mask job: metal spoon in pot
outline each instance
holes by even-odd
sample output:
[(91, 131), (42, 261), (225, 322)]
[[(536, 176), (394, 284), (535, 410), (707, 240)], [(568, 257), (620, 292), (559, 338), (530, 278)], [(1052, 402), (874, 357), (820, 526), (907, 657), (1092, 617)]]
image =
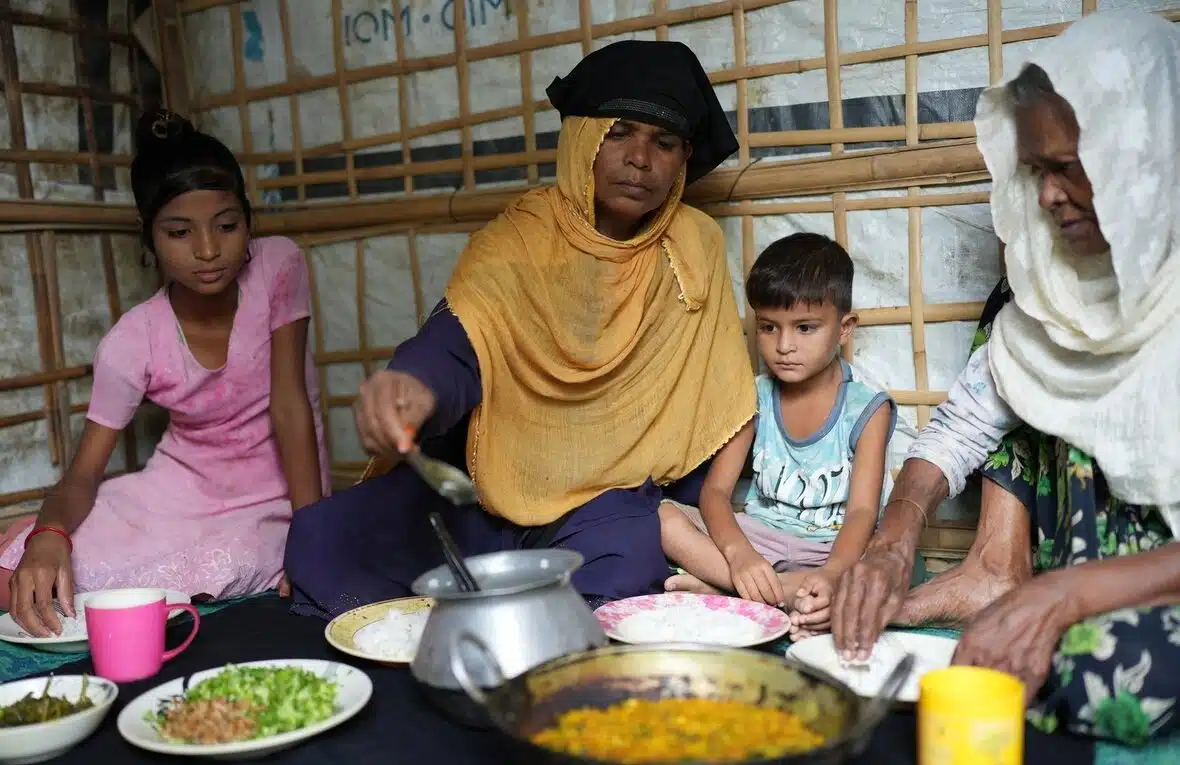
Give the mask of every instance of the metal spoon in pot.
[(464, 561), (462, 555), (450, 534), (446, 529), (440, 513), (431, 511), (428, 517), (434, 531), (441, 544), (444, 554), (444, 558), (453, 575), (460, 590), (466, 592), (478, 592), (480, 588), (477, 581), (471, 573)]

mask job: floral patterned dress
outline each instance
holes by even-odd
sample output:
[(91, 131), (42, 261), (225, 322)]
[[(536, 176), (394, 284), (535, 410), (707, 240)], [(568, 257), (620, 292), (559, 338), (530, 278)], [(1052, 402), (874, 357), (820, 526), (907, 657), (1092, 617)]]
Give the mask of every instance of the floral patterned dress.
[[(1087, 619), (1067, 629), (1053, 658), (1049, 677), (1027, 715), (1030, 722), (1047, 733), (1062, 729), (1137, 746), (1153, 736), (1180, 728), (1175, 708), (1180, 692), (1180, 606), (1123, 609)], [(1172, 533), (1154, 508), (1123, 504), (1109, 495), (1104, 480), (1090, 457), (1062, 440), (1023, 426), (1010, 433), (989, 457), (980, 473), (1016, 495), (1031, 512), (1034, 571), (1038, 573), (1095, 560), (1147, 551), (1171, 541)], [(988, 299), (971, 352), (989, 340), (992, 321), (1012, 295), (1003, 279)]]

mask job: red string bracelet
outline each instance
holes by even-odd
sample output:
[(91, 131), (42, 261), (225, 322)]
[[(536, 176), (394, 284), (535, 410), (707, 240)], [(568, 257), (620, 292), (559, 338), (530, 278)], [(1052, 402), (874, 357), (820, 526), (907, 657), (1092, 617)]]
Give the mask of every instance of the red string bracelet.
[(32, 529), (26, 538), (24, 545), (26, 549), (33, 537), (40, 533), (49, 532), (57, 534), (64, 538), (72, 551), (72, 541), (69, 533), (59, 528), (50, 526), (39, 526)]

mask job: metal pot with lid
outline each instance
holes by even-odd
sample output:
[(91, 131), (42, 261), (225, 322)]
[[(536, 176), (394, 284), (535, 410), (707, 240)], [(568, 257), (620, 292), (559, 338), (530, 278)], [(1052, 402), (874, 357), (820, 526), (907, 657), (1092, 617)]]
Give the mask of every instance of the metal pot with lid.
[[(583, 564), (583, 557), (575, 551), (559, 549), (505, 551), (466, 558), (466, 564), (481, 588), (476, 593), (461, 590), (447, 566), (439, 566), (418, 577), (411, 586), (415, 594), (435, 599), (435, 605), (425, 625), (410, 672), (433, 702), (461, 722), (483, 727), (489, 724), (485, 710), (469, 701), (451, 667), (457, 653), (477, 686), (491, 688), (552, 659), (606, 645), (609, 640), (586, 602), (571, 584), (571, 575)], [(485, 655), (459, 636), (472, 634), (486, 649), (494, 664), (486, 660)]]

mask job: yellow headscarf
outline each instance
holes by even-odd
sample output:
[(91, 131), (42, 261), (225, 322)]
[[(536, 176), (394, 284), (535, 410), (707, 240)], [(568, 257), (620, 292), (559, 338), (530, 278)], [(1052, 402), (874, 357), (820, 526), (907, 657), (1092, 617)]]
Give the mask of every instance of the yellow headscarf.
[(556, 186), (528, 192), (472, 238), (453, 272), (446, 296), (477, 354), (482, 382), (482, 401), (472, 415), (467, 444), (467, 464), (486, 510), (523, 526), (546, 525), (611, 488), (635, 488), (650, 478), (663, 485), (685, 476), (719, 450), (756, 412), (753, 378), (728, 272), (722, 231), (709, 216), (680, 202), (684, 172), (642, 233), (623, 243), (595, 231), (593, 165), (601, 144), (614, 119), (571, 117), (564, 119), (559, 139)]

